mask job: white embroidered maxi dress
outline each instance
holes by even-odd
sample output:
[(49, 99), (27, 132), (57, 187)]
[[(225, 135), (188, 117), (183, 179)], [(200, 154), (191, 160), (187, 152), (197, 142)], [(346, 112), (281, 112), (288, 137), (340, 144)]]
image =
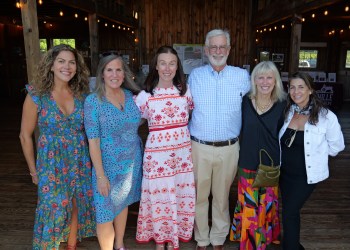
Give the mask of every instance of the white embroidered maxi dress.
[(189, 131), (187, 126), (189, 117), (189, 110), (194, 107), (189, 89), (184, 96), (180, 96), (178, 90), (174, 87), (169, 88), (154, 88), (154, 96), (143, 91), (134, 99), (141, 112), (142, 118), (148, 119), (149, 133), (146, 144), (143, 161), (143, 171), (142, 190), (138, 220), (136, 240), (140, 243), (146, 243), (153, 239), (157, 244), (168, 242), (173, 243), (175, 249), (179, 249), (179, 240), (186, 242), (191, 239), (194, 222), (195, 208), (195, 187), (191, 154), (191, 143)]

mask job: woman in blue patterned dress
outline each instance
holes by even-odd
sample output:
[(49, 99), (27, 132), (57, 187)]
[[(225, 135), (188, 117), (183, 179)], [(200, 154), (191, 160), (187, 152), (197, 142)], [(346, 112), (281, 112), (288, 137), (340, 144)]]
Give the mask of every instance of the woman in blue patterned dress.
[[(88, 79), (89, 72), (81, 55), (74, 49), (68, 45), (58, 45), (49, 50), (39, 64), (37, 75), (33, 84), (26, 86), (28, 93), (23, 106), (20, 138), (24, 155), (34, 184), (38, 185), (38, 200), (35, 218), (33, 245), (33, 249), (43, 249), (58, 250), (61, 241), (68, 241), (67, 249), (76, 249), (77, 239), (95, 235), (95, 216), (93, 204), (91, 178), (91, 164), (89, 156), (88, 144), (83, 125), (83, 108), (84, 100), (89, 90)], [(37, 124), (39, 128), (39, 134), (37, 146), (37, 157), (35, 162), (34, 148), (32, 136)]]
[(139, 91), (137, 86), (132, 79), (131, 71), (120, 56), (108, 53), (101, 58), (98, 67), (96, 75), (96, 85), (94, 93), (90, 94), (85, 101), (85, 127), (89, 142), (90, 153), (95, 171), (93, 171), (93, 188), (96, 210), (97, 234), (101, 250), (109, 250), (113, 249), (122, 250), (126, 249), (123, 241), (128, 212), (128, 206), (133, 203), (140, 200), (142, 171), (141, 163), (142, 159), (141, 148), (141, 141), (138, 135), (138, 128), (140, 123), (141, 117), (140, 113), (133, 99), (133, 94)]

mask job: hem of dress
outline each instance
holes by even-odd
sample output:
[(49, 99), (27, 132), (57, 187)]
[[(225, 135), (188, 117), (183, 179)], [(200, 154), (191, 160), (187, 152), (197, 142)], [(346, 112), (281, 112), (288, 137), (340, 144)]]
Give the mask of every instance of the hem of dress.
[[(152, 242), (150, 241), (154, 241), (157, 244), (174, 243), (171, 240), (157, 241), (153, 238), (155, 237), (152, 237), (147, 240), (137, 240), (136, 238), (136, 242), (139, 244), (146, 244)], [(190, 239), (179, 238), (179, 241), (185, 243), (187, 243), (191, 241), (192, 239), (192, 237), (188, 238)], [(175, 248), (174, 246), (174, 250), (178, 250), (181, 248)]]

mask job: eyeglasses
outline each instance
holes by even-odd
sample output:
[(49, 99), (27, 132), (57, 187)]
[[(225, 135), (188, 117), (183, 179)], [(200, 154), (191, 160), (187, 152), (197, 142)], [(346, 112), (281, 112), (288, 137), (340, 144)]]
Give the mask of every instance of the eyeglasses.
[(218, 49), (223, 52), (226, 52), (227, 50), (230, 46), (226, 45), (220, 46), (214, 46), (216, 45), (212, 46), (213, 45), (209, 46), (208, 47), (211, 53), (212, 52), (216, 52)]
[(107, 51), (105, 52), (104, 52), (100, 54), (100, 58), (106, 57), (112, 55), (120, 56), (120, 53), (117, 51)]
[(286, 139), (285, 144), (288, 148), (291, 147), (291, 146), (294, 141), (297, 131), (298, 130), (293, 130), (293, 128), (290, 132), (290, 137)]

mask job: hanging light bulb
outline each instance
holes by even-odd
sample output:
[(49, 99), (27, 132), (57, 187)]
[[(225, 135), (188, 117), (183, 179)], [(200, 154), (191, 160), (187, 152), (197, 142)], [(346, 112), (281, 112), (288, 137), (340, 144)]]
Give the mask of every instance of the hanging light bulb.
[(17, 1), (16, 3), (16, 7), (18, 8), (22, 8), (21, 7), (20, 1)]
[(60, 11), (59, 15), (60, 13), (60, 16), (62, 16), (64, 15), (63, 11)]
[(42, 0), (38, 0), (38, 2), (41, 6), (43, 3), (43, 1)]

